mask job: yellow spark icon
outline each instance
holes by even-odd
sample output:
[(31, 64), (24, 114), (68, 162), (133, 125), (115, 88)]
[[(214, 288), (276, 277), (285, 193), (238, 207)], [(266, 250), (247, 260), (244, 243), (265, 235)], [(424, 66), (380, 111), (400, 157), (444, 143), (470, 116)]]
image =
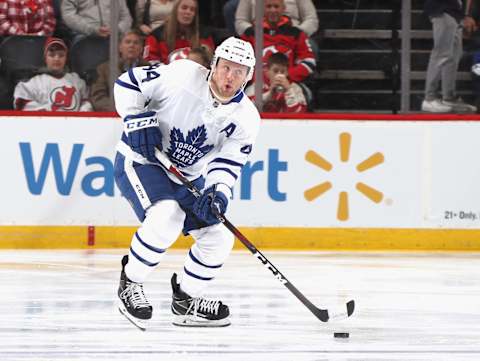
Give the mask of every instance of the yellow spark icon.
[[(355, 189), (374, 203), (380, 203), (383, 198), (383, 193), (366, 184), (357, 181)], [(343, 191), (338, 194), (337, 215), (337, 219), (341, 221), (345, 221), (349, 219), (349, 199), (347, 191)], [(373, 154), (363, 161), (356, 165), (356, 170), (360, 173), (366, 171), (379, 165), (384, 162), (384, 155), (378, 152)], [(304, 196), (307, 201), (312, 201), (324, 194), (332, 188), (332, 182), (326, 181), (308, 189), (304, 192)], [(309, 150), (305, 156), (306, 161), (328, 172), (333, 169), (333, 165), (327, 160), (313, 150)], [(349, 161), (351, 144), (351, 134), (345, 132), (340, 134), (339, 138), (340, 152), (340, 160), (345, 163)]]

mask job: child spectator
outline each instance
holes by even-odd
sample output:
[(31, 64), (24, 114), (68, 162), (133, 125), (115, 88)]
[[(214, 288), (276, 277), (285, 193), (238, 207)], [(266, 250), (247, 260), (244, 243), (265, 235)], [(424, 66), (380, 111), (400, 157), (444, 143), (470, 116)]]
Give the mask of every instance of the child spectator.
[[(264, 112), (273, 112), (294, 113), (305, 112), (307, 109), (307, 101), (300, 86), (296, 83), (288, 80), (288, 57), (282, 53), (275, 53), (270, 56), (267, 62), (267, 68), (265, 72), (263, 87), (263, 100), (264, 104), (263, 109)], [(254, 83), (246, 89), (246, 93), (253, 101), (254, 97)]]
[(214, 48), (214, 42), (212, 37), (208, 32), (200, 30), (199, 25), (198, 4), (197, 0), (178, 0), (175, 4), (171, 13), (167, 19), (165, 24), (156, 29), (147, 37), (146, 42), (144, 58), (152, 63), (159, 62), (167, 64), (174, 60), (182, 58), (186, 58), (190, 49), (202, 45), (208, 47), (212, 52)]
[(68, 73), (66, 68), (67, 54), (67, 47), (62, 39), (51, 37), (46, 40), (44, 51), (44, 57), (46, 65), (46, 69), (41, 70), (39, 74), (24, 82), (19, 82), (15, 88), (14, 95), (14, 109), (36, 111), (42, 110), (53, 111), (92, 111), (92, 106), (88, 100), (88, 94), (86, 84), (77, 74), (72, 72)]
[[(132, 67), (148, 65), (150, 64), (142, 59), (143, 47), (143, 36), (136, 30), (131, 30), (124, 34), (121, 39), (119, 45), (119, 61), (118, 65), (119, 73), (123, 73)], [(110, 97), (111, 92), (110, 85), (110, 65), (109, 61), (107, 61), (97, 66), (97, 77), (91, 87), (90, 98), (94, 108), (97, 111), (114, 111), (115, 109)]]
[(164, 24), (169, 15), (172, 11), (176, 0), (138, 0), (136, 7), (136, 19), (137, 25), (140, 30), (144, 35), (148, 35), (155, 29)]
[(53, 7), (52, 0), (4, 0), (0, 2), (0, 36), (19, 35), (51, 36), (55, 29), (56, 21)]
[[(263, 30), (263, 60), (265, 64), (269, 57), (274, 53), (280, 52), (286, 54), (289, 60), (289, 66), (288, 73), (291, 80), (297, 82), (301, 82), (307, 79), (314, 71), (316, 64), (315, 56), (310, 45), (309, 39), (305, 33), (298, 28), (293, 26), (289, 17), (284, 15), (285, 7), (284, 0), (264, 0), (265, 12)], [(254, 27), (250, 26), (242, 36), (242, 39), (249, 41), (255, 48), (255, 40)]]

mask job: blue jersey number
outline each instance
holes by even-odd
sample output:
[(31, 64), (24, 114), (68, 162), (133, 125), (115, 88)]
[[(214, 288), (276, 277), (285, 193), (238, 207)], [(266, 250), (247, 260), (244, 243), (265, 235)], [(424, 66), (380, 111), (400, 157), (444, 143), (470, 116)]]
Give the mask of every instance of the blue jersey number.
[(160, 76), (161, 75), (154, 70), (160, 66), (160, 64), (155, 64), (147, 67), (142, 68), (146, 73), (146, 77), (141, 80), (142, 83), (150, 81), (160, 77)]

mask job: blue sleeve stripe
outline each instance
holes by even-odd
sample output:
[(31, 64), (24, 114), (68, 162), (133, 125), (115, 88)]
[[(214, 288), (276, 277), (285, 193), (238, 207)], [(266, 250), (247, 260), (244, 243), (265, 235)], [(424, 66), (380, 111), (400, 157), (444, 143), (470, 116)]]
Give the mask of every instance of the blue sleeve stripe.
[(191, 250), (190, 249), (189, 254), (190, 258), (196, 263), (204, 267), (214, 269), (222, 267), (222, 264), (216, 265), (207, 265), (198, 260), (193, 254)]
[(126, 88), (140, 92), (141, 92), (139, 88), (138, 87), (124, 82), (118, 79), (117, 79), (115, 83)]
[(243, 167), (243, 164), (227, 159), (223, 158), (214, 158), (210, 163), (216, 162), (218, 163), (222, 163), (235, 166)]
[(228, 173), (235, 179), (239, 178), (238, 177), (234, 172), (227, 168), (213, 168), (209, 170), (207, 174), (209, 174), (214, 171), (218, 171), (218, 170), (227, 172)]
[(137, 87), (139, 86), (138, 81), (137, 81), (133, 72), (132, 68), (129, 68), (128, 70), (128, 74), (130, 79), (132, 83), (136, 85)]

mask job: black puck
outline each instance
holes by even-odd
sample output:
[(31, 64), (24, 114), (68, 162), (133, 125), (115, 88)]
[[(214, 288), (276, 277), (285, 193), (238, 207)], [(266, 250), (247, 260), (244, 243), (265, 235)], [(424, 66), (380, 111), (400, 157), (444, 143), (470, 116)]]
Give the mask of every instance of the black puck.
[(334, 332), (334, 337), (337, 338), (349, 338), (349, 333), (347, 332)]

